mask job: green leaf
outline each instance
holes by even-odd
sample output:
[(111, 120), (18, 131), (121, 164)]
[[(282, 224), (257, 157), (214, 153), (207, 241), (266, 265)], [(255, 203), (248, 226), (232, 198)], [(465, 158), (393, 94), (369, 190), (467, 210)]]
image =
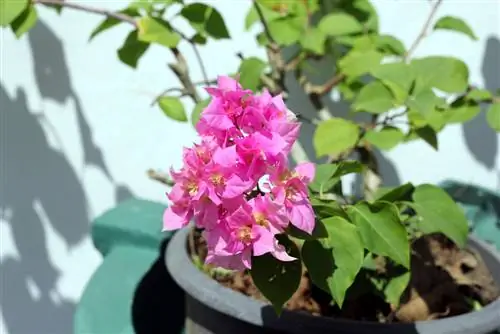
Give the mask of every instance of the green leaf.
[(328, 236), (328, 232), (325, 226), (321, 220), (320, 219), (316, 219), (315, 226), (311, 234), (309, 234), (291, 224), (290, 223), (286, 230), (287, 234), (295, 238), (302, 240), (314, 240), (322, 238), (327, 238)]
[(247, 89), (251, 89), (252, 91), (256, 91), (260, 85), (261, 81), (260, 77), (264, 70), (266, 69), (267, 65), (264, 61), (256, 57), (250, 57), (243, 60), (240, 65), (238, 72), (240, 73), (240, 82), (243, 87)]
[(302, 254), (303, 260), (314, 283), (325, 291), (330, 292), (336, 303), (341, 307), (344, 301), (347, 289), (351, 286), (355, 278), (362, 266), (364, 259), (364, 249), (356, 226), (352, 224), (343, 218), (338, 216), (329, 218), (322, 220), (328, 231), (328, 240), (306, 241), (302, 248)]
[(339, 60), (338, 65), (342, 73), (349, 77), (353, 79), (369, 72), (377, 66), (378, 66), (383, 58), (383, 54), (377, 51), (373, 50), (363, 52), (361, 51), (351, 50), (346, 56)]
[(338, 84), (337, 88), (341, 94), (342, 94), (344, 99), (348, 100), (352, 100), (361, 90), (365, 85), (361, 81), (357, 80), (356, 80), (349, 82), (343, 81)]
[(319, 123), (314, 135), (313, 142), (317, 157), (320, 157), (326, 155), (335, 155), (343, 152), (353, 147), (357, 142), (359, 135), (359, 126), (353, 122), (340, 118), (333, 118)]
[(384, 288), (384, 294), (387, 302), (391, 304), (392, 307), (397, 307), (400, 302), (401, 296), (406, 289), (410, 281), (411, 276), (410, 272), (405, 272), (398, 276), (392, 278)]
[(460, 32), (470, 37), (471, 39), (475, 40), (479, 39), (477, 37), (467, 23), (463, 20), (459, 18), (451, 16), (446, 16), (439, 19), (434, 26), (434, 30), (438, 30), (440, 29), (447, 30), (451, 30), (456, 32)]
[(143, 42), (151, 43), (155, 43), (171, 48), (176, 47), (179, 42), (181, 38), (179, 34), (173, 31), (168, 23), (158, 18), (148, 17), (150, 16), (144, 16), (137, 21), (139, 33), (138, 35), (138, 39)]
[(185, 110), (183, 105), (179, 98), (175, 97), (164, 96), (159, 99), (158, 103), (165, 115), (172, 119), (182, 122), (186, 122), (187, 118)]
[(403, 225), (401, 224), (397, 207), (391, 203), (381, 202), (376, 202), (372, 204), (365, 202), (359, 202), (358, 204), (348, 207), (347, 211), (352, 221), (358, 226), (364, 245), (369, 251), (379, 255), (386, 256), (390, 258), (397, 263), (409, 269), (410, 263), (410, 250), (408, 238), (406, 231)]
[(316, 164), (315, 176), (313, 180), (309, 185), (309, 187), (312, 191), (320, 193), (326, 192), (332, 189), (335, 184), (333, 177), (338, 168), (338, 164)]
[(304, 30), (304, 27), (302, 18), (293, 16), (288, 16), (281, 18), (277, 19), (268, 23), (269, 30), (271, 35), (279, 45), (288, 46), (298, 42)]
[(202, 111), (207, 107), (210, 102), (210, 99), (206, 99), (201, 101), (196, 104), (191, 115), (191, 122), (194, 127), (198, 122), (200, 118)]
[(399, 128), (387, 126), (377, 131), (373, 129), (368, 130), (365, 134), (364, 139), (373, 145), (383, 150), (390, 150), (398, 144), (403, 141), (405, 135)]
[(28, 5), (30, 1), (26, 0), (0, 0), (0, 6), (1, 10), (0, 19), (0, 26), (5, 27), (12, 23), (19, 15), (21, 15)]
[(476, 117), (480, 112), (480, 107), (478, 103), (473, 101), (468, 101), (462, 98), (461, 98), (451, 104), (450, 108), (445, 112), (446, 122), (451, 124), (456, 123), (464, 123), (469, 121)]
[(11, 28), (15, 34), (16, 37), (19, 38), (24, 34), (28, 32), (30, 29), (34, 27), (37, 21), (38, 17), (37, 12), (35, 6), (31, 5), (26, 8), (11, 24)]
[(498, 132), (500, 132), (500, 103), (493, 103), (489, 108), (486, 114), (486, 117), (487, 121), (491, 128)]
[[(251, 6), (245, 18), (245, 30), (247, 31), (256, 23), (260, 21), (260, 19), (257, 11), (255, 7), (255, 5)], [(276, 19), (281, 17), (281, 14), (274, 11), (266, 7), (259, 4), (255, 4), (260, 7), (266, 22), (270, 22)]]
[(440, 232), (444, 234), (461, 247), (465, 246), (467, 240), (468, 230), (468, 223), (463, 211), (443, 189), (429, 184), (424, 184), (417, 187), (413, 195), (413, 199), (414, 203), (409, 203), (421, 218), (420, 225), (421, 229), (426, 233)]
[(201, 34), (206, 34), (216, 39), (221, 39), (230, 38), (230, 35), (228, 31), (223, 18), (219, 12), (213, 7), (200, 3), (194, 3), (184, 6), (180, 14), (189, 21), (193, 28)]
[(411, 62), (411, 65), (415, 71), (417, 78), (414, 91), (417, 93), (423, 89), (436, 88), (447, 93), (451, 93), (464, 92), (468, 86), (469, 72), (467, 65), (462, 61), (452, 57), (436, 56), (430, 56), (425, 58), (415, 59)]
[(427, 143), (436, 150), (438, 150), (438, 141), (436, 132), (432, 127), (428, 126), (426, 126), (419, 128), (415, 129), (416, 134)]
[(375, 114), (380, 114), (386, 112), (391, 109), (395, 106), (394, 98), (391, 92), (382, 82), (378, 81), (373, 81), (365, 86), (361, 89), (353, 104), (354, 111), (364, 111)]
[(326, 36), (323, 32), (316, 28), (309, 28), (306, 32), (300, 39), (300, 43), (305, 50), (309, 51), (318, 55), (323, 55), (325, 52), (325, 48)]
[(383, 51), (381, 52), (399, 56), (404, 56), (406, 52), (406, 49), (403, 43), (398, 39), (393, 36), (387, 35), (377, 35), (375, 43), (378, 50)]
[(315, 176), (313, 180), (309, 185), (310, 189), (315, 192), (322, 193), (330, 191), (336, 184), (340, 179), (340, 177), (351, 173), (360, 173), (363, 169), (363, 165), (357, 161), (353, 160), (345, 160), (338, 163), (332, 164), (320, 164), (316, 165), (316, 169)]
[(419, 92), (414, 96), (411, 96), (406, 102), (407, 106), (412, 110), (416, 111), (425, 118), (434, 112), (437, 102), (437, 97), (431, 89), (426, 89)]
[(483, 89), (472, 89), (466, 96), (466, 98), (472, 100), (476, 102), (479, 102), (491, 99), (492, 97), (492, 95), (490, 91)]
[(319, 21), (318, 27), (323, 33), (329, 36), (339, 36), (363, 32), (363, 27), (361, 23), (354, 17), (348, 14), (344, 13), (333, 13), (325, 16)]
[(280, 244), (284, 246), (290, 256), (298, 258), (298, 260), (287, 262), (282, 262), (278, 260), (269, 253), (261, 256), (252, 257), (252, 268), (250, 271), (254, 283), (259, 290), (272, 304), (278, 314), (280, 314), (283, 306), (293, 295), (299, 286), (302, 275), (302, 264), (300, 260), (300, 253), (296, 245), (285, 237), (279, 239)]
[[(90, 35), (89, 40), (90, 41), (99, 34), (123, 22), (125, 22), (115, 18), (109, 17), (105, 19), (92, 31)], [(132, 17), (140, 16), (138, 15), (140, 15), (137, 9), (135, 8), (126, 8), (117, 12), (120, 13), (125, 14)]]
[(402, 104), (407, 98), (415, 79), (415, 75), (411, 66), (403, 62), (397, 62), (393, 63), (387, 63), (376, 66), (371, 72), (372, 75), (380, 80), (391, 90), (398, 104)]
[(122, 62), (132, 67), (132, 68), (136, 68), (139, 60), (147, 50), (150, 44), (138, 40), (138, 32), (139, 31), (135, 30), (130, 32), (121, 48), (117, 51), (118, 57)]
[(413, 192), (415, 188), (414, 187), (411, 183), (407, 183), (400, 186), (391, 188), (386, 191), (382, 194), (375, 200), (379, 201), (392, 202), (408, 200), (410, 199)]
[(207, 42), (207, 38), (203, 35), (199, 33), (197, 33), (190, 39), (193, 43), (201, 45), (205, 45)]
[(317, 218), (323, 219), (324, 218), (328, 218), (334, 216), (340, 216), (349, 219), (345, 212), (337, 201), (333, 200), (328, 200), (320, 199), (314, 196), (311, 196), (310, 201), (315, 213)]

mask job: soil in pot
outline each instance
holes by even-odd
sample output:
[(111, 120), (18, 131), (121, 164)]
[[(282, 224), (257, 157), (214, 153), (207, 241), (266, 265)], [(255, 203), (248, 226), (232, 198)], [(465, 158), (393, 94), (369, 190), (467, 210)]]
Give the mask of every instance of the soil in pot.
[[(337, 317), (355, 320), (373, 321), (387, 323), (423, 321), (449, 317), (473, 311), (492, 302), (500, 297), (500, 290), (480, 256), (471, 249), (461, 249), (443, 235), (435, 234), (417, 239), (412, 245), (411, 268), (412, 275), (407, 289), (403, 294), (399, 307), (393, 307), (385, 301), (382, 295), (377, 295), (369, 285), (375, 283), (369, 279), (366, 271), (362, 271), (348, 293), (344, 305), (341, 310), (333, 303), (330, 296), (312, 284), (307, 272), (304, 272), (299, 288), (285, 306), (289, 310), (309, 313), (318, 316)], [(249, 272), (233, 272), (221, 274), (216, 272), (212, 277), (225, 286), (257, 300), (267, 301), (253, 283)], [(195, 232), (189, 248), (196, 253), (201, 262), (206, 254), (206, 246), (200, 233)], [(375, 269), (382, 278), (388, 267), (382, 259), (376, 259)]]

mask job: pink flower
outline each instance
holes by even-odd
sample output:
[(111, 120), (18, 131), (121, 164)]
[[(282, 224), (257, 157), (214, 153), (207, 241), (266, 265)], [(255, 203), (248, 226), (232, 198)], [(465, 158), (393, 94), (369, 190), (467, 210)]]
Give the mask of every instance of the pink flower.
[(304, 163), (297, 166), (293, 172), (283, 169), (278, 171), (271, 179), (275, 185), (272, 192), (277, 202), (283, 204), (291, 224), (304, 231), (311, 234), (315, 225), (315, 215), (309, 200), (308, 195), (307, 183), (311, 182), (314, 176), (314, 165), (311, 163)]
[[(279, 245), (275, 237), (276, 233), (282, 230), (284, 223), (275, 208), (268, 208), (265, 201), (252, 201), (253, 206), (248, 204), (241, 206), (222, 220), (210, 231), (205, 231), (204, 235), (207, 242), (210, 255), (209, 259), (210, 263), (226, 267), (225, 268), (239, 270), (241, 265), (245, 268), (251, 269), (251, 257), (270, 253), (277, 258), (283, 261), (291, 261), (296, 259), (287, 254), (285, 248)], [(260, 207), (259, 211), (254, 211), (254, 209)], [(234, 265), (234, 267), (227, 267), (230, 265)]]
[(293, 114), (286, 106), (281, 96), (272, 96), (265, 90), (260, 96), (242, 88), (238, 81), (229, 77), (219, 77), (217, 86), (206, 90), (213, 98), (202, 113), (196, 129), (201, 138), (201, 142), (183, 150), (183, 167), (176, 171), (171, 170), (171, 175), (175, 184), (168, 195), (171, 205), (165, 210), (163, 230), (172, 230), (181, 228), (193, 220), (198, 228), (203, 229), (207, 245), (206, 263), (239, 270), (251, 267), (252, 257), (270, 254), (281, 261), (292, 261), (296, 259), (287, 254), (285, 248), (279, 244), (277, 237), (285, 232), (289, 223), (311, 234), (315, 221), (306, 186), (314, 176), (314, 164), (300, 164), (293, 171), (287, 170), (288, 155), (299, 134), (300, 126)]

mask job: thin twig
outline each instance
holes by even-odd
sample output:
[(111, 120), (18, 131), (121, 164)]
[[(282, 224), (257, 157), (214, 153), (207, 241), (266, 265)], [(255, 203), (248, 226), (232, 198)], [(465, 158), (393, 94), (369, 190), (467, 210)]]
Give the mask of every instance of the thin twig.
[(345, 75), (341, 73), (334, 76), (328, 80), (328, 81), (321, 85), (315, 85), (310, 83), (307, 79), (305, 75), (299, 76), (298, 80), (301, 85), (306, 93), (306, 94), (311, 95), (316, 95), (320, 96), (330, 92), (333, 88), (339, 84), (345, 79)]
[(422, 40), (426, 37), (431, 24), (434, 17), (440, 4), (442, 3), (442, 0), (436, 0), (432, 7), (428, 17), (423, 26), (419, 34), (405, 55), (405, 60), (408, 60), (412, 55)]
[(72, 3), (61, 0), (31, 0), (35, 3), (47, 5), (56, 5), (60, 6), (74, 9), (96, 14), (103, 15), (110, 18), (114, 18), (120, 21), (126, 22), (131, 24), (137, 28), (138, 24), (134, 18), (125, 14), (102, 9), (84, 5)]
[(182, 39), (186, 40), (189, 44), (190, 43), (192, 47), (202, 72), (202, 75), (204, 79), (204, 83), (208, 86), (210, 81), (209, 81), (205, 66), (200, 53), (198, 47), (194, 41), (190, 38), (189, 38), (184, 34), (180, 31), (174, 28), (172, 28), (172, 30), (180, 35)]
[(276, 44), (276, 43), (270, 31), (269, 25), (268, 25), (263, 13), (262, 10), (258, 4), (256, 0), (254, 0), (253, 3), (255, 9), (263, 26), (266, 36), (272, 44)]
[(156, 171), (152, 169), (149, 169), (147, 172), (148, 177), (153, 180), (157, 181), (165, 185), (169, 186), (173, 186), (174, 184), (174, 182), (166, 175), (162, 173)]

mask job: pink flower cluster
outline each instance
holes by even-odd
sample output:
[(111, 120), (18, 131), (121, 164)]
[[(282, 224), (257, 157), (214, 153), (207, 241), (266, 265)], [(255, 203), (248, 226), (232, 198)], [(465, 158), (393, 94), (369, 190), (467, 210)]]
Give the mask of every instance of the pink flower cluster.
[(183, 167), (178, 171), (170, 171), (175, 184), (168, 196), (172, 204), (164, 213), (164, 230), (180, 229), (193, 219), (197, 227), (202, 228), (208, 248), (206, 263), (230, 269), (240, 270), (251, 267), (251, 257), (269, 253), (281, 261), (295, 261), (277, 241), (276, 234), (284, 233), (289, 223), (310, 234), (315, 226), (315, 217), (308, 197), (307, 184), (314, 178), (315, 166), (311, 163), (300, 164), (293, 170), (288, 170), (288, 155), (299, 134), (300, 125), (292, 112), (288, 110), (280, 96), (272, 97), (266, 90), (260, 95), (254, 95), (252, 91), (243, 89), (237, 81), (229, 77), (219, 77), (217, 87), (206, 89), (213, 99), (202, 113), (196, 128), (201, 138), (201, 142), (183, 150)]

